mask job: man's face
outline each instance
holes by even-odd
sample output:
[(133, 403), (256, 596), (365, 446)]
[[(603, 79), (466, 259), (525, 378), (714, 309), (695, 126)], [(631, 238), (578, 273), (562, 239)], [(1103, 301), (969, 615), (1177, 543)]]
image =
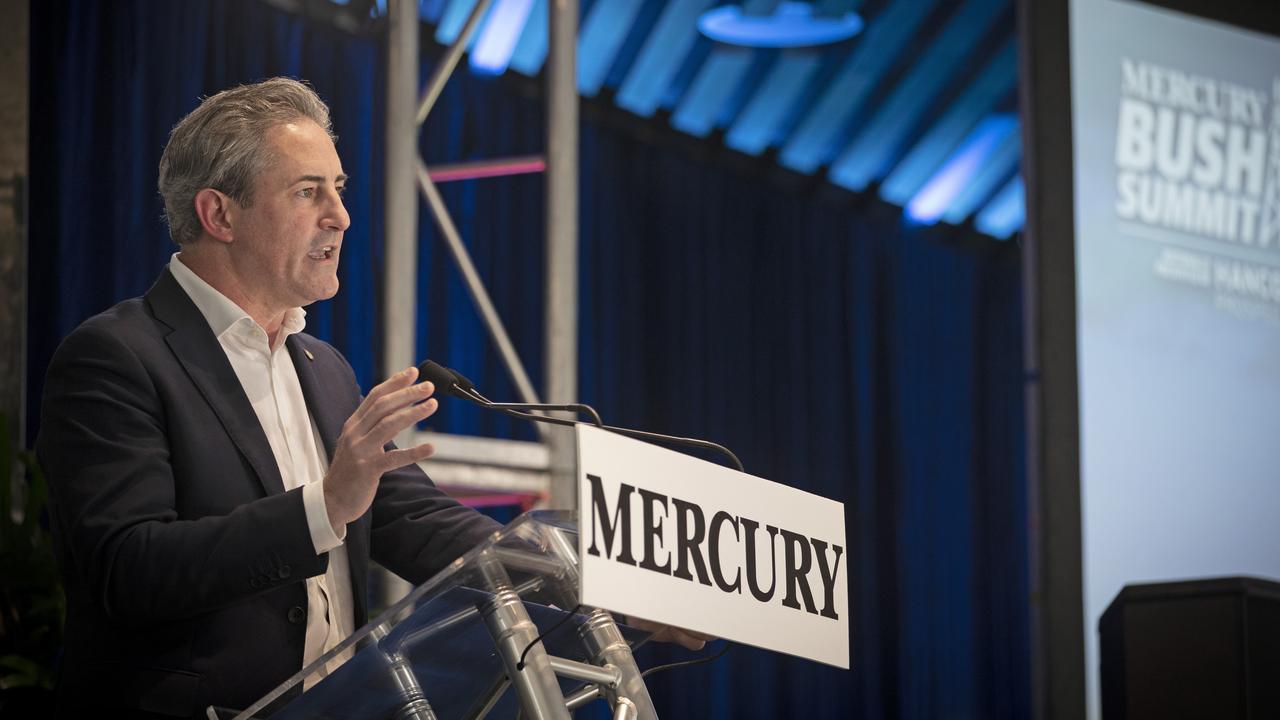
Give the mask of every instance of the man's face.
[(251, 206), (237, 208), (232, 224), (233, 242), (232, 262), (244, 293), (263, 309), (278, 312), (332, 297), (338, 290), (337, 268), (343, 233), (351, 221), (340, 198), (346, 182), (334, 145), (324, 130), (308, 118), (272, 127), (266, 138), (272, 160), (254, 182)]

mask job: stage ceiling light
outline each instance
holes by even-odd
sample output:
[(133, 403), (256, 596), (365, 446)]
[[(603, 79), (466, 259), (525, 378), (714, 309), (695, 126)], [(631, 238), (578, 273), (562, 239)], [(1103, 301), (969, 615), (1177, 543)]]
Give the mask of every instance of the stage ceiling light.
[(760, 15), (746, 14), (739, 5), (727, 5), (716, 7), (702, 14), (698, 21), (698, 27), (701, 33), (713, 41), (739, 46), (757, 48), (788, 48), (820, 46), (846, 40), (858, 34), (864, 26), (862, 18), (852, 11), (836, 16), (826, 16), (815, 13), (814, 5), (804, 2), (787, 1), (778, 3), (772, 13)]

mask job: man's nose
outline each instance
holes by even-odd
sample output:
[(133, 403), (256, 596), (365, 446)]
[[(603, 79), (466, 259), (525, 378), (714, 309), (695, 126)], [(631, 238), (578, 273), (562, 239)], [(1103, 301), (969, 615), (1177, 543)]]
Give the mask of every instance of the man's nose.
[(335, 192), (332, 196), (332, 200), (329, 204), (329, 209), (322, 221), (323, 227), (327, 230), (342, 232), (346, 230), (350, 225), (350, 218), (340, 195)]

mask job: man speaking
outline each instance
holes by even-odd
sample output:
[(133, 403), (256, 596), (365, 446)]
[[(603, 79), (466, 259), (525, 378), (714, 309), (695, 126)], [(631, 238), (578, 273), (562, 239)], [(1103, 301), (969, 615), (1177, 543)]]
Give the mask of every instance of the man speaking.
[(132, 716), (196, 716), (209, 704), (242, 709), (334, 646), (366, 621), (366, 573), (371, 558), (418, 584), (497, 530), (498, 525), (440, 493), (414, 464), (432, 454), (430, 445), (395, 450), (390, 440), (437, 409), (431, 383), (415, 384), (416, 371), (409, 367), (362, 396), (350, 366), (333, 347), (306, 334), (303, 306), (335, 295), (344, 233), (350, 221), (341, 199), (346, 180), (331, 134), (328, 108), (310, 88), (294, 80), (279, 78), (214, 94), (174, 127), (161, 160), (159, 181), (171, 237), (181, 247), (148, 292), (86, 321), (62, 342), (48, 370), (38, 451), (50, 483), (53, 530), (69, 602), (58, 714), (75, 715), (89, 708), (126, 710)]

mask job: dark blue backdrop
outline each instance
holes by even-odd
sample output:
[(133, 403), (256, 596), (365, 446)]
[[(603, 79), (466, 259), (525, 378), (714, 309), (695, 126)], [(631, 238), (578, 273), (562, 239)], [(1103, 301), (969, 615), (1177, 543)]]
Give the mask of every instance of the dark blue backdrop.
[[(710, 438), (735, 448), (751, 471), (847, 503), (853, 668), (847, 672), (741, 647), (716, 664), (653, 676), (651, 690), (666, 717), (967, 718), (1027, 717), (1030, 705), (1026, 491), (1024, 486), (1019, 278), (1016, 248), (955, 231), (906, 227), (894, 208), (726, 167), (716, 156), (589, 118), (582, 127), (581, 397), (615, 423)], [(37, 399), (44, 368), (57, 342), (83, 318), (146, 289), (173, 250), (162, 227), (154, 176), (169, 127), (206, 93), (279, 73), (307, 78), (331, 104), (344, 168), (354, 179), (347, 197), (353, 220), (344, 248), (339, 297), (309, 309), (308, 328), (345, 351), (366, 388), (376, 382), (381, 241), (382, 38), (348, 35), (250, 0), (32, 3), (30, 393)], [(528, 176), (446, 185), (448, 201), (532, 377), (541, 378), (542, 179)], [(541, 151), (542, 107), (508, 82), (460, 76), (451, 82), (422, 136), (423, 155), (435, 162)], [(497, 397), (515, 396), (424, 211), (421, 231), (418, 346), (422, 354), (459, 368)], [(448, 401), (432, 422), (447, 431), (532, 437), (528, 430)], [(686, 656), (681, 650), (642, 650), (642, 666)]]

